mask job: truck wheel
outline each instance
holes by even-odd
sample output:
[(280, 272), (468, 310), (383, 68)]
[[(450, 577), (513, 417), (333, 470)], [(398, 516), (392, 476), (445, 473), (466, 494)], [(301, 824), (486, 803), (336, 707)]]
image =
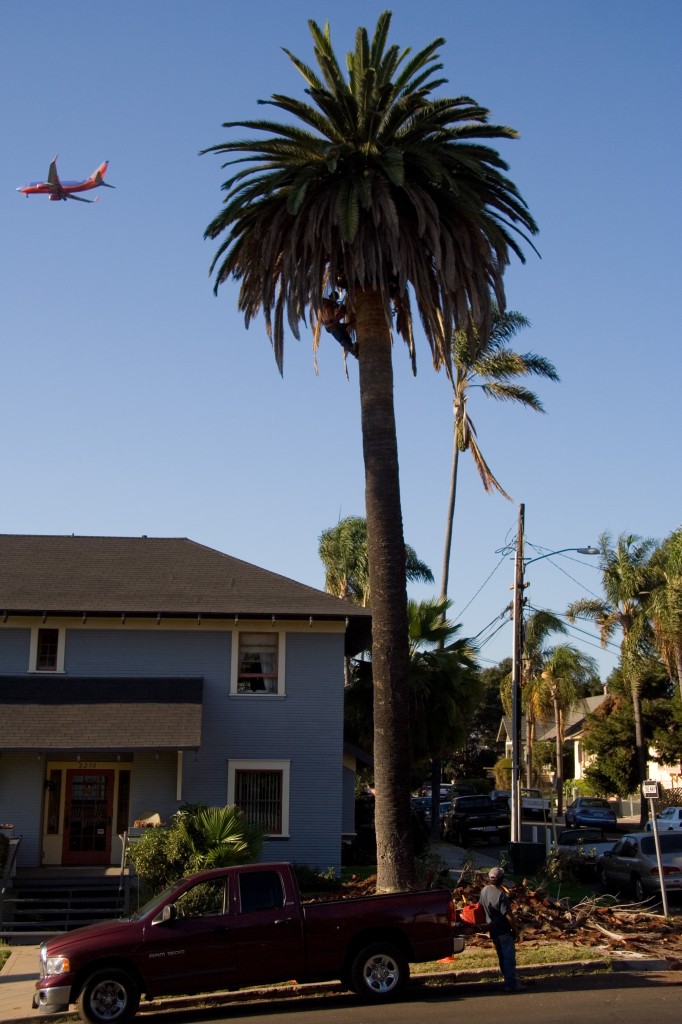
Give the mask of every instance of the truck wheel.
[(367, 946), (356, 955), (351, 968), (351, 989), (363, 1000), (369, 1002), (381, 1002), (388, 1001), (398, 996), (405, 987), (409, 979), (409, 965), (401, 951), (390, 943), (377, 942)]
[(78, 998), (77, 1004), (80, 1017), (89, 1024), (125, 1024), (133, 1019), (138, 1009), (140, 995), (136, 984), (128, 974), (119, 969), (100, 970), (88, 978)]

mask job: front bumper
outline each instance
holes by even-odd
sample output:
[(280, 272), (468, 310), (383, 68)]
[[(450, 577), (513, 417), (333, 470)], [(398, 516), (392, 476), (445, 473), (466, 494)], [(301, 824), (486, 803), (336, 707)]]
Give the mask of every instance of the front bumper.
[(70, 986), (51, 986), (53, 987), (39, 989), (35, 992), (32, 1002), (32, 1007), (46, 1013), (63, 1012), (67, 1010), (70, 1002), (70, 998), (71, 990)]

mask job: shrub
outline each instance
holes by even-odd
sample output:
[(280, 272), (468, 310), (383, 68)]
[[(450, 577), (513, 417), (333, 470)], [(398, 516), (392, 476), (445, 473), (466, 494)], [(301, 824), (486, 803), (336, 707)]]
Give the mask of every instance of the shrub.
[(204, 869), (246, 863), (257, 860), (263, 845), (263, 833), (247, 822), (242, 812), (234, 806), (215, 807), (197, 804), (183, 806), (172, 818), (168, 828), (150, 828), (129, 848), (129, 858), (142, 881), (146, 894), (151, 896), (177, 881), (187, 874)]

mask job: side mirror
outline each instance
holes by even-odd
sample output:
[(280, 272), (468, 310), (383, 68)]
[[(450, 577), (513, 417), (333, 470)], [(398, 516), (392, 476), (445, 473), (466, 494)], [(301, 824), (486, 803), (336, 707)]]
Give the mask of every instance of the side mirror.
[(172, 903), (165, 906), (159, 914), (155, 916), (152, 922), (153, 925), (168, 923), (177, 919), (177, 907)]

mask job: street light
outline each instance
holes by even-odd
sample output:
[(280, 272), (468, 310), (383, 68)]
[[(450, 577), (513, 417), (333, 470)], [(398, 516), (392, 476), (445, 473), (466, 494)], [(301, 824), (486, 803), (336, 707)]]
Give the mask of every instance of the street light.
[(523, 636), (523, 592), (525, 588), (524, 572), (527, 565), (550, 556), (571, 551), (587, 555), (596, 555), (600, 552), (595, 547), (574, 547), (558, 549), (525, 561), (523, 556), (524, 536), (525, 504), (520, 504), (515, 562), (515, 573), (513, 603), (512, 699), (512, 749), (510, 842), (516, 843), (520, 842), (521, 811), (520, 788), (521, 706), (521, 683)]

